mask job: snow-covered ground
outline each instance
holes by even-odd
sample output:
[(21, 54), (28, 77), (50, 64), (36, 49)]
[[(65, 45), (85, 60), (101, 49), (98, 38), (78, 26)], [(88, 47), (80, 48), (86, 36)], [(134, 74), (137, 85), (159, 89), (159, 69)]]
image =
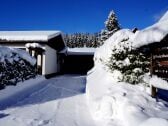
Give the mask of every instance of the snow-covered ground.
[[(94, 64), (95, 64), (94, 68), (90, 71), (88, 73), (87, 79), (86, 94), (88, 101), (88, 105), (93, 118), (97, 122), (103, 126), (168, 126), (168, 103), (159, 100), (159, 101), (153, 98), (146, 92), (145, 87), (146, 83), (137, 85), (132, 85), (128, 83), (122, 82), (119, 78), (124, 75), (119, 71), (115, 70), (111, 72), (109, 67), (106, 65), (110, 59), (110, 56), (115, 53), (114, 48), (119, 49), (123, 49), (124, 46), (122, 45), (125, 41), (129, 44), (132, 44), (132, 47), (137, 48), (141, 46), (150, 44), (156, 42), (160, 42), (168, 33), (168, 11), (163, 19), (157, 23), (152, 26), (133, 34), (132, 30), (124, 29), (118, 31), (107, 40), (104, 43), (101, 47), (96, 50), (94, 57)], [(168, 83), (165, 81), (155, 76), (150, 77), (144, 76), (144, 80), (145, 78), (147, 83), (148, 82), (150, 86), (156, 83), (156, 87), (168, 90)]]
[[(46, 80), (40, 83), (39, 82), (39, 86), (25, 97), (10, 104), (8, 104), (8, 107), (0, 106), (0, 126), (69, 126), (168, 126), (168, 103), (160, 100), (160, 98), (158, 101), (150, 96), (147, 92), (145, 86), (141, 84), (137, 85), (132, 85), (128, 83), (124, 82), (119, 82), (118, 76), (119, 78), (122, 74), (118, 71), (110, 72), (109, 68), (105, 65), (114, 51), (112, 51), (114, 46), (120, 48), (119, 43), (126, 41), (133, 44), (131, 45), (135, 48), (148, 44), (161, 41), (168, 33), (168, 15), (166, 14), (160, 21), (152, 26), (138, 32), (134, 34), (131, 30), (125, 29), (121, 30), (117, 32), (105, 42), (105, 44), (96, 50), (94, 58), (95, 64), (94, 68), (88, 72), (87, 81), (87, 86), (85, 76), (69, 75), (57, 77), (52, 79)], [(146, 78), (149, 82), (150, 87), (152, 82), (156, 82), (163, 85), (153, 85), (159, 88), (168, 89), (168, 83), (154, 76), (153, 78)], [(30, 88), (25, 92), (20, 93), (20, 95), (24, 95), (27, 91), (33, 89)], [(85, 85), (86, 87), (86, 95), (85, 92)]]
[[(86, 81), (85, 76), (73, 75), (64, 75), (66, 76), (62, 76), (47, 80), (44, 81), (38, 84), (41, 85), (42, 83), (43, 87), (39, 86), (39, 89), (31, 93), (25, 98), (10, 105), (11, 106), (4, 109), (4, 108), (0, 110), (0, 126), (55, 126), (93, 126), (95, 125), (89, 112), (88, 108), (86, 104), (85, 93), (85, 87)], [(24, 94), (19, 94), (21, 95), (25, 94), (23, 93), (25, 92), (21, 92)]]
[(147, 93), (146, 92), (142, 85), (137, 85), (137, 86), (122, 82), (115, 82), (115, 81), (112, 75), (105, 70), (100, 66), (96, 68), (93, 69), (93, 70), (89, 72), (89, 76), (87, 78), (87, 86), (86, 93), (88, 101), (88, 105), (93, 118), (95, 122), (100, 124), (103, 126), (168, 126), (168, 106), (167, 108), (168, 103), (160, 101), (158, 102)]

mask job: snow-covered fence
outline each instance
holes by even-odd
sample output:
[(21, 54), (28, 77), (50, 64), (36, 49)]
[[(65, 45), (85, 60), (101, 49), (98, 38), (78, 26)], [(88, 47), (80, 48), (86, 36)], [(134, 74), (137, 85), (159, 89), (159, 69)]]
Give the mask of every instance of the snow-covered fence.
[[(168, 42), (168, 36), (167, 36), (159, 43), (154, 43), (150, 45), (149, 46), (149, 47), (151, 51), (151, 64), (150, 71), (151, 75), (156, 75), (161, 78), (168, 81), (168, 45), (167, 40)], [(152, 86), (152, 96), (156, 96), (157, 91), (157, 87)]]

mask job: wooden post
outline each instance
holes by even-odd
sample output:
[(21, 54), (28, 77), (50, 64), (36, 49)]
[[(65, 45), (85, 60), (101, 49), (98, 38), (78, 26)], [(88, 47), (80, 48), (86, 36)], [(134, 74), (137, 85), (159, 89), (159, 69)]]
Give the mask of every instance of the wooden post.
[(151, 86), (151, 95), (152, 97), (156, 97), (157, 93), (157, 89), (153, 86)]
[[(150, 65), (150, 72), (151, 78), (154, 73), (154, 68), (155, 64), (153, 60), (153, 54), (151, 52)], [(157, 89), (152, 85), (151, 86), (151, 95), (152, 97), (156, 97), (157, 93)]]
[(150, 75), (152, 76), (154, 72), (153, 67), (154, 67), (153, 58), (153, 54), (151, 52), (150, 63)]

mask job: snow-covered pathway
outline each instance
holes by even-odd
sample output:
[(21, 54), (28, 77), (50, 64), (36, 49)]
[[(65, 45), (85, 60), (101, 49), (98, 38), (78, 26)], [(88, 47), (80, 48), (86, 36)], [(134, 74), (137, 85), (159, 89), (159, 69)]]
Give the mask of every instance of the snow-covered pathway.
[(86, 104), (85, 93), (85, 87), (86, 81), (85, 76), (65, 75), (67, 76), (62, 76), (58, 77), (48, 80), (45, 81), (46, 85), (42, 89), (41, 87), (38, 91), (31, 94), (26, 98), (21, 101), (19, 101), (14, 105), (13, 105), (9, 108), (0, 111), (0, 126), (55, 126), (95, 126), (94, 122), (89, 112)]

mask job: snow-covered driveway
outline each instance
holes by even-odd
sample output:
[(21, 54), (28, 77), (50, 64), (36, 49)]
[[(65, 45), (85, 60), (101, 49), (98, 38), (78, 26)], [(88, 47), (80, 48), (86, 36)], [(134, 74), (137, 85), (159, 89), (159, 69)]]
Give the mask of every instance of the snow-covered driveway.
[(39, 89), (38, 91), (34, 92), (24, 99), (18, 102), (10, 107), (3, 110), (0, 110), (0, 126), (55, 126), (93, 126), (95, 125), (88, 110), (86, 103), (85, 94), (85, 87), (86, 81), (85, 76), (69, 75), (65, 75), (67, 76), (62, 76), (53, 78), (42, 83), (47, 83), (44, 87)]

